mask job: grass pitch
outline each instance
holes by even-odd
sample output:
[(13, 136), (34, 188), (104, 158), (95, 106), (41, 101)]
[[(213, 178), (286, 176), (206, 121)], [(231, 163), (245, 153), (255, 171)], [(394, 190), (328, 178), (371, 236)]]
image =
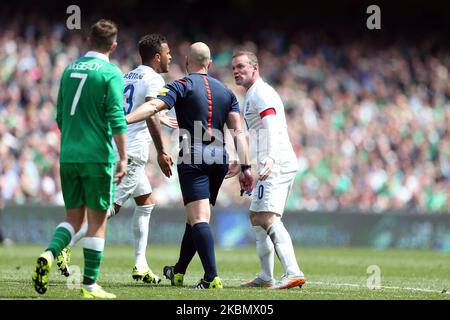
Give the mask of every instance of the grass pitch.
[[(162, 276), (163, 265), (173, 265), (178, 257), (178, 246), (160, 246), (149, 244), (147, 258), (153, 271), (164, 279), (159, 285), (151, 285), (135, 281), (130, 277), (134, 259), (134, 249), (130, 246), (106, 246), (99, 282), (105, 289), (117, 295), (118, 299), (132, 300), (298, 300), (345, 299), (349, 300), (384, 299), (443, 299), (450, 300), (450, 253), (426, 251), (406, 251), (392, 250), (382, 251), (360, 248), (310, 248), (296, 247), (296, 254), (301, 267), (308, 279), (308, 283), (301, 288), (286, 290), (271, 290), (256, 288), (240, 288), (240, 282), (253, 277), (258, 271), (258, 260), (255, 248), (251, 247), (230, 250), (216, 249), (216, 257), (219, 275), (224, 281), (224, 290), (196, 290), (192, 288), (203, 275), (202, 267), (197, 254), (188, 269), (183, 288), (171, 287), (169, 281)], [(15, 245), (8, 247), (0, 247), (0, 299), (80, 299), (79, 291), (73, 288), (79, 275), (75, 273), (72, 278), (65, 278), (60, 273), (55, 263), (52, 268), (49, 289), (45, 295), (38, 295), (32, 286), (31, 277), (35, 267), (35, 260), (45, 247), (34, 245)], [(79, 266), (82, 273), (83, 259), (82, 247), (73, 247), (72, 252), (72, 266)], [(276, 260), (275, 273), (278, 278), (282, 275), (281, 265)], [(380, 271), (380, 283), (373, 279), (374, 273)], [(68, 279), (75, 282), (68, 284)]]

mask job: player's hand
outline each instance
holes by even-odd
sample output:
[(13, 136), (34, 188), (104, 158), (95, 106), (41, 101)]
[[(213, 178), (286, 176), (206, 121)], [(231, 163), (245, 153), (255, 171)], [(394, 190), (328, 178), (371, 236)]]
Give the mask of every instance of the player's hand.
[(241, 167), (239, 164), (235, 163), (229, 165), (229, 169), (225, 177), (225, 179), (227, 179), (235, 176), (240, 173)]
[(239, 176), (239, 180), (241, 191), (241, 196), (242, 196), (244, 192), (250, 196), (254, 185), (254, 180), (250, 169), (242, 171)]
[(178, 127), (178, 123), (176, 118), (169, 117), (168, 115), (168, 111), (167, 110), (165, 111), (160, 111), (159, 114), (160, 123), (168, 127), (173, 129), (177, 129)]
[(166, 177), (169, 178), (172, 176), (172, 171), (171, 167), (173, 164), (173, 160), (171, 155), (169, 155), (164, 152), (158, 154), (157, 159), (159, 165), (161, 170)]
[(269, 175), (270, 175), (272, 168), (274, 164), (274, 160), (270, 157), (266, 157), (262, 162), (263, 166), (259, 173), (259, 180), (262, 181), (266, 180)]
[(117, 162), (116, 167), (116, 174), (115, 172), (116, 183), (117, 185), (121, 183), (122, 179), (124, 178), (127, 173), (127, 159), (124, 159)]

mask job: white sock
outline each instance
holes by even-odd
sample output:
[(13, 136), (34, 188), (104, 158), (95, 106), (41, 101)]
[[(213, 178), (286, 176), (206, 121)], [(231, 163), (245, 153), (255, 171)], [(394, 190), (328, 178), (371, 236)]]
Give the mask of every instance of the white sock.
[(152, 210), (155, 206), (155, 203), (150, 205), (138, 206), (135, 207), (133, 218), (133, 230), (135, 242), (135, 265), (139, 268), (147, 268), (148, 266), (146, 258), (146, 251), (148, 239), (149, 225)]
[(83, 248), (84, 248), (96, 251), (104, 251), (105, 241), (105, 239), (104, 238), (94, 237), (86, 237), (83, 244)]
[(272, 280), (274, 275), (274, 245), (268, 235), (266, 230), (265, 230), (260, 226), (253, 226), (253, 230), (255, 234), (256, 242), (256, 247), (260, 262), (260, 266), (261, 270), (259, 274), (260, 278), (266, 281)]
[(45, 251), (48, 252), (50, 257), (50, 262), (53, 263), (55, 259), (54, 255), (53, 254), (50, 250)]
[(75, 244), (79, 242), (79, 240), (85, 237), (88, 229), (88, 224), (86, 221), (81, 227), (77, 233), (73, 236), (69, 245), (71, 247), (75, 245)]
[(83, 288), (89, 291), (90, 292), (94, 291), (94, 290), (98, 285), (95, 283), (91, 284), (88, 284), (90, 285), (84, 284), (83, 283)]
[(285, 275), (289, 275), (304, 276), (300, 269), (296, 260), (295, 254), (291, 238), (282, 221), (279, 220), (274, 223), (268, 228), (268, 233), (274, 245), (276, 252), (285, 271)]

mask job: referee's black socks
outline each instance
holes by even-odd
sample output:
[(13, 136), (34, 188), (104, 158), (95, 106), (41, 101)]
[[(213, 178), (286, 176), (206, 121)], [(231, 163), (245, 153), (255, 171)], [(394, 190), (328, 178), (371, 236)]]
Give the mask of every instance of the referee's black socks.
[(205, 272), (204, 276), (204, 280), (211, 282), (217, 275), (217, 270), (216, 266), (214, 246), (214, 242), (210, 226), (207, 222), (201, 222), (192, 226), (192, 238), (202, 263)]
[(187, 223), (186, 226), (182, 241), (181, 243), (179, 259), (174, 268), (174, 273), (176, 274), (178, 273), (185, 274), (188, 266), (194, 256), (196, 252), (196, 247), (192, 235), (192, 227)]

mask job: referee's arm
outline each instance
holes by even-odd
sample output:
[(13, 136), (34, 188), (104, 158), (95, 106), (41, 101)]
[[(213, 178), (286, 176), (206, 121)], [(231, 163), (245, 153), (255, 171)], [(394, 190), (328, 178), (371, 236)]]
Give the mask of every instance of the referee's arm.
[(238, 157), (242, 165), (249, 165), (250, 161), (249, 159), (248, 146), (246, 138), (245, 133), (241, 125), (241, 118), (240, 113), (236, 112), (229, 112), (227, 120), (227, 125), (228, 129), (233, 130), (234, 134), (234, 139), (233, 139), (235, 147), (237, 151)]
[(151, 117), (155, 114), (160, 111), (168, 108), (167, 104), (163, 101), (159, 99), (153, 99), (151, 100), (146, 102), (139, 106), (137, 109), (126, 116), (126, 120), (127, 124), (130, 124), (145, 120)]

